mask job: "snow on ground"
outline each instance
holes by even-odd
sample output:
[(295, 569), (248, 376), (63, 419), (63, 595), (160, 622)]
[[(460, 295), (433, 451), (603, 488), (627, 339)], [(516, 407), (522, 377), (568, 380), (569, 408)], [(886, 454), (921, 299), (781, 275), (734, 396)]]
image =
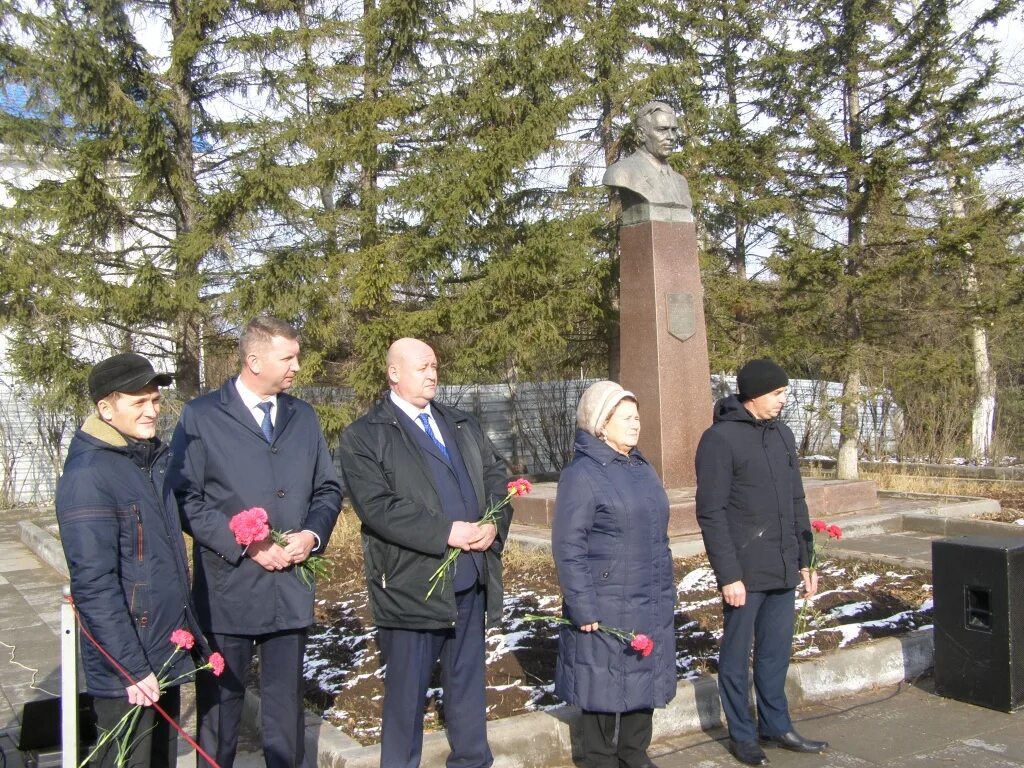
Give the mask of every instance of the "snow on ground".
[[(913, 607), (879, 618), (878, 606), (870, 597), (889, 586), (906, 590), (915, 574), (893, 571), (866, 572), (857, 566), (840, 567), (826, 562), (821, 571), (831, 588), (820, 592), (808, 602), (807, 631), (797, 636), (797, 657), (819, 656), (824, 649), (841, 648), (856, 640), (915, 629), (930, 621), (931, 598), (921, 599), (919, 590)], [(490, 696), (516, 696), (527, 710), (545, 710), (561, 706), (554, 697), (550, 676), (559, 630), (558, 624), (524, 619), (526, 613), (561, 616), (561, 598), (556, 589), (549, 593), (507, 586), (502, 624), (486, 633), (488, 668), (502, 670), (489, 688)], [(333, 618), (331, 624), (315, 624), (309, 635), (304, 673), (324, 693), (337, 698), (323, 714), (334, 722), (350, 720), (350, 708), (339, 699), (354, 688), (370, 699), (381, 684), (370, 679), (383, 677), (372, 626), (363, 626), (367, 597), (364, 591), (340, 602), (317, 606)], [(721, 599), (712, 569), (700, 566), (686, 573), (677, 584), (676, 633), (676, 667), (680, 679), (691, 679), (716, 670), (721, 628)], [(359, 737), (372, 736), (372, 729), (358, 727)], [(436, 702), (441, 696), (441, 689), (431, 689), (430, 695)], [(890, 600), (887, 604), (899, 607), (899, 601)], [(803, 602), (798, 593), (798, 609)]]

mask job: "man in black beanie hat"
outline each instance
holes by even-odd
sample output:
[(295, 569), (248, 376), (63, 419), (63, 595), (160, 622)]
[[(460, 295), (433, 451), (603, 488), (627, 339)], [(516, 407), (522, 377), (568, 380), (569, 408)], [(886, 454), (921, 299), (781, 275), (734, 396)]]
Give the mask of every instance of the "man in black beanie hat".
[[(807, 753), (823, 753), (828, 743), (804, 738), (795, 732), (789, 713), (784, 688), (791, 653), (794, 619), (795, 588), (802, 582), (807, 598), (817, 592), (817, 574), (809, 569), (813, 540), (792, 431), (778, 419), (786, 400), (788, 376), (770, 359), (754, 359), (743, 366), (737, 375), (738, 395), (731, 395), (715, 403), (714, 424), (703, 433), (695, 458), (697, 480), (696, 507), (705, 547), (723, 597), (724, 626), (719, 659), (719, 689), (730, 735), (729, 749), (739, 761), (750, 766), (769, 763), (761, 744)], [(748, 708), (749, 663), (752, 646), (757, 707), (757, 723)]]

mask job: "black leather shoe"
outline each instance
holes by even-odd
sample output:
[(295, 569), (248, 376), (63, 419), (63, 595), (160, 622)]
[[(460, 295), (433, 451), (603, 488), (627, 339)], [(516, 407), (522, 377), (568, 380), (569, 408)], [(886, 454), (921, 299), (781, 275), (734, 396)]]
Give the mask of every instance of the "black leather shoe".
[(729, 752), (739, 761), (747, 765), (756, 766), (769, 765), (769, 760), (757, 742), (740, 742), (729, 740)]
[(768, 737), (760, 737), (762, 743), (769, 746), (778, 746), (791, 751), (803, 753), (822, 753), (828, 748), (828, 742), (824, 741), (818, 741), (804, 738), (794, 731), (789, 731), (778, 736)]

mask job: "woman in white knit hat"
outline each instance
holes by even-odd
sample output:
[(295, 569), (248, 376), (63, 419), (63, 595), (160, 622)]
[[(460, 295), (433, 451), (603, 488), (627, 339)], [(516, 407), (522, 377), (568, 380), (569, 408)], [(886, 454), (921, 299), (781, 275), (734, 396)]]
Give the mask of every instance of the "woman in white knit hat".
[[(573, 624), (561, 628), (555, 686), (557, 696), (583, 710), (584, 768), (652, 768), (647, 752), (651, 739), (653, 708), (666, 706), (676, 691), (674, 626), (675, 587), (668, 541), (668, 499), (657, 474), (636, 448), (641, 428), (636, 397), (613, 381), (599, 381), (588, 388), (578, 405), (575, 456), (562, 473), (558, 485), (552, 547), (564, 600), (563, 613)], [(625, 642), (611, 632), (600, 631), (602, 626), (645, 635), (653, 641), (653, 647)]]

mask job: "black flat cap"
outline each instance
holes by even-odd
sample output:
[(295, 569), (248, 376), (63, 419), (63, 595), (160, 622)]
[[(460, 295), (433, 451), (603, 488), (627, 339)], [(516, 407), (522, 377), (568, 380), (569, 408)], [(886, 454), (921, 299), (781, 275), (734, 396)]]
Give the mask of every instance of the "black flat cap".
[(138, 392), (151, 384), (167, 387), (173, 380), (173, 375), (165, 373), (157, 373), (147, 358), (135, 353), (123, 353), (108, 358), (98, 363), (91, 369), (88, 379), (89, 391), (93, 402), (97, 402), (113, 392), (128, 393)]

